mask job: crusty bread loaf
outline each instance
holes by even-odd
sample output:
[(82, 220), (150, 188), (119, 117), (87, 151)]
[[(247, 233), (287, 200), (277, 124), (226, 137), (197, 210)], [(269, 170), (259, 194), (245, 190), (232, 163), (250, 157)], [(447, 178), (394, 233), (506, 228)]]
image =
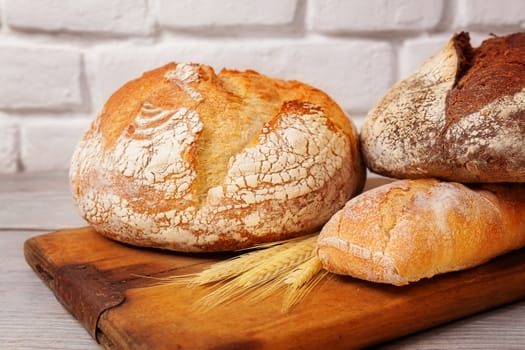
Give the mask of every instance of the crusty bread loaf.
[(482, 184), (467, 186), (458, 183), (444, 182), (433, 179), (400, 180), (367, 191), (349, 201), (342, 210), (335, 214), (323, 228), (318, 239), (317, 253), (325, 269), (335, 273), (348, 275), (375, 282), (402, 285), (438, 274), (473, 267), (501, 254), (525, 246), (525, 184)]
[(269, 78), (252, 71), (243, 72), (224, 70), (217, 75), (212, 68), (204, 65), (170, 63), (126, 84), (111, 97), (78, 146), (72, 161), (70, 175), (74, 198), (83, 216), (100, 233), (114, 239), (136, 245), (184, 251), (220, 251), (249, 247), (260, 243), (284, 239), (318, 230), (350, 197), (361, 190), (366, 175), (361, 159), (355, 127), (336, 103), (321, 91), (296, 81), (285, 81)]
[(460, 182), (525, 182), (525, 33), (487, 39), (479, 48), (471, 48), (468, 33), (461, 33), (454, 36), (446, 46), (411, 75), (393, 86), (367, 115), (361, 130), (361, 140), (364, 158), (370, 170), (387, 176), (401, 178), (418, 178), (433, 177)]

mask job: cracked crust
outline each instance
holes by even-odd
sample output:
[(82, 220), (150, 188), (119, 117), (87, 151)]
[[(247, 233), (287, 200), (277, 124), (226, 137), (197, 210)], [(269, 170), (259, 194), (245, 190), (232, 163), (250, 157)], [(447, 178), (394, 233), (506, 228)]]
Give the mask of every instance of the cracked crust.
[(368, 167), (373, 171), (387, 176), (401, 178), (418, 178), (433, 177), (460, 182), (525, 182), (525, 72), (525, 33), (487, 39), (479, 48), (471, 48), (467, 32), (454, 36), (447, 45), (409, 77), (393, 86), (366, 116), (361, 133), (361, 141), (364, 157)]
[(73, 157), (70, 174), (74, 198), (83, 216), (101, 234), (130, 244), (182, 251), (217, 251), (239, 249), (270, 241), (279, 240), (317, 231), (352, 196), (361, 191), (365, 176), (364, 166), (361, 160), (355, 127), (334, 101), (322, 92), (299, 82), (272, 79), (251, 71), (241, 72), (225, 70), (216, 75), (212, 68), (203, 65), (170, 63), (126, 84), (111, 97), (81, 141)]
[(344, 208), (335, 214), (322, 229), (317, 243), (317, 253), (327, 271), (376, 282), (403, 285), (439, 274), (476, 266), (506, 252), (525, 246), (525, 226), (522, 221), (525, 216), (525, 184), (483, 184), (467, 186), (461, 184), (430, 179), (401, 180), (369, 190), (349, 201)]

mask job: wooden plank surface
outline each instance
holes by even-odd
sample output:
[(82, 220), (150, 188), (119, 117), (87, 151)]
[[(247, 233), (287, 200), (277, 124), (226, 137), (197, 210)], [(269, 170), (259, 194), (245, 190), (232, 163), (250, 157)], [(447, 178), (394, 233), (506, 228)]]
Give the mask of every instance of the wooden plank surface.
[[(89, 335), (79, 322), (74, 319), (57, 301), (49, 290), (33, 272), (23, 259), (23, 242), (30, 237), (44, 233), (48, 230), (78, 226), (82, 224), (68, 196), (69, 192), (66, 173), (27, 174), (0, 175), (0, 345), (0, 349), (99, 349), (100, 347)], [(523, 349), (525, 342), (525, 301), (521, 301), (424, 331), (378, 346), (377, 349)], [(52, 200), (55, 205), (49, 205), (42, 200), (44, 196)], [(59, 225), (49, 219), (54, 215), (63, 224)], [(13, 193), (22, 193), (27, 194), (19, 197)], [(7, 220), (11, 228), (6, 227)]]
[(38, 230), (42, 232), (70, 227), (77, 227), (85, 224), (74, 205), (70, 193), (67, 174), (62, 172), (60, 173), (24, 174), (0, 176), (0, 229), (11, 230)]
[(57, 301), (46, 285), (37, 277), (24, 260), (23, 253), (23, 244), (25, 240), (37, 233), (33, 232), (1, 230), (0, 236), (0, 349), (60, 349), (83, 350), (100, 349), (99, 345), (93, 340), (77, 320), (66, 311)]
[(157, 285), (154, 280), (137, 276), (160, 276), (189, 273), (202, 269), (218, 257), (175, 253), (132, 247), (111, 241), (100, 236), (91, 228), (65, 230), (36, 237), (26, 242), (26, 258), (37, 273), (41, 275), (64, 305), (81, 320), (88, 331), (95, 337), (118, 348), (169, 349), (175, 346), (182, 349), (211, 348), (229, 349), (233, 348), (252, 349), (268, 348), (295, 349), (359, 348), (383, 342), (474, 313), (525, 298), (525, 249), (505, 255), (475, 269), (447, 274), (404, 287), (374, 284), (346, 277), (332, 276), (326, 279), (301, 303), (286, 313), (281, 312), (282, 297), (278, 295), (254, 303), (249, 295), (236, 301), (207, 311), (195, 310), (191, 302), (205, 294), (207, 290), (169, 285)]

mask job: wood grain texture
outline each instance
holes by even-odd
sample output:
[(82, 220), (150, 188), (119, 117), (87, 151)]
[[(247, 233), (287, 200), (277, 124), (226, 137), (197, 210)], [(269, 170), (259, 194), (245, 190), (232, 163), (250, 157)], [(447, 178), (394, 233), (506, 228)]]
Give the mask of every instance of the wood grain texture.
[[(39, 226), (45, 224), (52, 229), (60, 229), (49, 219), (53, 214), (70, 227), (80, 226), (76, 214), (65, 195), (68, 191), (67, 175), (62, 173), (0, 175), (0, 227), (5, 217), (15, 226), (11, 229), (0, 229), (0, 349), (84, 349), (88, 350), (101, 348), (89, 335), (79, 322), (74, 319), (57, 301), (49, 290), (31, 270), (24, 260), (23, 253), (23, 242), (30, 237), (45, 232)], [(521, 301), (409, 336), (376, 346), (375, 349), (521, 349), (525, 343), (525, 301)], [(51, 195), (47, 198), (55, 199), (58, 204), (70, 209), (60, 210), (46, 202), (39, 202), (39, 196), (32, 197), (30, 193), (45, 193), (48, 192), (63, 193), (62, 199)], [(3, 200), (7, 198), (13, 198), (16, 191), (28, 194), (14, 202)], [(39, 208), (38, 216), (31, 212), (19, 213), (28, 208)], [(366, 187), (374, 187), (376, 179), (370, 178)]]
[[(525, 251), (521, 250), (496, 259), (475, 269), (447, 274), (404, 287), (379, 285), (350, 278), (332, 276), (323, 281), (307, 298), (288, 313), (280, 312), (282, 297), (277, 295), (255, 304), (248, 296), (205, 312), (193, 309), (192, 302), (206, 293), (205, 289), (156, 284), (154, 280), (137, 276), (160, 276), (191, 273), (216, 260), (217, 256), (186, 255), (136, 248), (116, 243), (103, 238), (89, 227), (56, 232), (35, 237), (25, 243), (25, 252), (28, 262), (43, 278), (68, 309), (79, 318), (93, 335), (103, 334), (105, 340), (118, 348), (160, 349), (181, 348), (259, 349), (264, 348), (357, 348), (373, 345), (500, 305), (525, 298)], [(125, 301), (107, 309), (91, 309), (86, 305), (78, 306), (113, 295), (113, 291), (125, 294)], [(97, 312), (90, 319), (98, 319), (97, 329), (89, 329), (92, 325), (85, 321), (87, 312)], [(109, 286), (114, 290), (108, 294), (100, 286)], [(69, 280), (82, 281), (81, 285), (65, 283)], [(96, 274), (86, 274), (89, 269), (96, 270)]]
[(57, 301), (49, 290), (35, 275), (24, 261), (23, 252), (23, 242), (36, 232), (23, 232), (3, 230), (0, 235), (0, 349), (61, 349), (82, 350), (101, 349), (81, 326)]
[(77, 227), (85, 224), (74, 205), (70, 192), (67, 174), (61, 173), (24, 174), (12, 175), (4, 175), (0, 177), (0, 229), (16, 230), (21, 229), (36, 229), (42, 231), (71, 227)]

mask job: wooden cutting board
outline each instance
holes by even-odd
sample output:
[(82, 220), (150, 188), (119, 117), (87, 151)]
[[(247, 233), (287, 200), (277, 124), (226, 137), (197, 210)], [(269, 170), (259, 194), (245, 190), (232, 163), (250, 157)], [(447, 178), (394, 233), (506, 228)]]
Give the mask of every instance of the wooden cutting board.
[(27, 262), (50, 288), (59, 300), (85, 327), (90, 334), (106, 348), (161, 349), (250, 349), (272, 348), (311, 349), (355, 348), (379, 343), (503, 304), (525, 298), (525, 249), (505, 255), (477, 268), (440, 276), (404, 287), (398, 287), (369, 283), (346, 277), (331, 276), (323, 280), (306, 299), (287, 313), (281, 313), (282, 296), (274, 296), (253, 304), (248, 297), (206, 312), (195, 311), (191, 302), (204, 294), (206, 290), (168, 285), (158, 285), (157, 281), (143, 276), (163, 277), (199, 271), (215, 260), (224, 259), (227, 255), (202, 255), (180, 254), (133, 247), (114, 242), (100, 236), (90, 228), (79, 228), (40, 235), (26, 241), (24, 248)]

